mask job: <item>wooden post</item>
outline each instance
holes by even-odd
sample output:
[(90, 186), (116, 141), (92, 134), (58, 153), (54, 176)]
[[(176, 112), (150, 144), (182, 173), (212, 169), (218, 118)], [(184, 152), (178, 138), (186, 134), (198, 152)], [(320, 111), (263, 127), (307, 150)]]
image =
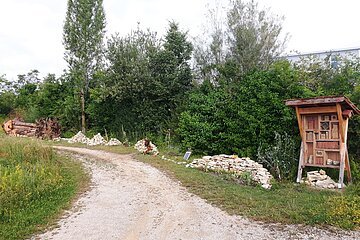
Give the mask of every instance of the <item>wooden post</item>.
[(303, 123), (302, 118), (299, 111), (299, 109), (297, 106), (295, 107), (298, 124), (298, 128), (299, 126), (300, 135), (303, 143), (305, 141), (303, 129)]
[(304, 162), (304, 154), (305, 148), (304, 144), (305, 138), (303, 130), (303, 123), (302, 118), (299, 112), (299, 108), (297, 107), (295, 107), (298, 124), (299, 129), (301, 138), (301, 144), (299, 161), (297, 178), (296, 182), (299, 183), (300, 183), (302, 175), (303, 166)]
[(345, 153), (346, 139), (345, 137), (346, 133), (345, 132), (346, 124), (343, 119), (341, 105), (338, 103), (336, 103), (337, 113), (339, 122), (340, 138), (340, 166), (339, 175), (338, 188), (343, 188), (345, 164)]
[(348, 182), (352, 182), (351, 172), (349, 159), (347, 147), (347, 140), (348, 126), (349, 118), (346, 118), (345, 121), (345, 132), (344, 137), (345, 137), (344, 141), (345, 147), (344, 151), (345, 153), (345, 168), (347, 172), (347, 180)]
[(303, 141), (301, 142), (300, 155), (299, 159), (298, 172), (296, 182), (299, 183), (300, 183), (302, 176), (303, 165), (304, 159), (304, 145)]
[(344, 143), (341, 142), (340, 145), (340, 166), (339, 175), (338, 188), (343, 188), (344, 176), (345, 164)]

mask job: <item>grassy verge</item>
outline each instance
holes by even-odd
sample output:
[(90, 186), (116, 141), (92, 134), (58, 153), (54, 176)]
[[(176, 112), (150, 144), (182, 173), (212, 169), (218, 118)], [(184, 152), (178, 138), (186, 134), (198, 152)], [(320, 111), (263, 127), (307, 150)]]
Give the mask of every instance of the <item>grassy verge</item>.
[(135, 155), (138, 159), (164, 171), (174, 178), (178, 180), (191, 192), (205, 199), (210, 203), (221, 208), (230, 214), (235, 214), (245, 216), (255, 220), (267, 222), (293, 223), (315, 225), (331, 225), (346, 229), (359, 229), (360, 225), (360, 187), (356, 186), (351, 186), (344, 192), (320, 190), (313, 189), (303, 185), (299, 185), (292, 183), (275, 183), (270, 191), (259, 187), (244, 186), (236, 183), (225, 175), (220, 176), (203, 172), (193, 169), (189, 169), (177, 164), (149, 156)]
[(65, 208), (70, 207), (71, 200), (75, 197), (79, 190), (85, 188), (88, 181), (88, 177), (83, 170), (80, 164), (66, 158), (58, 156), (50, 147), (46, 147), (42, 145), (37, 140), (15, 138), (0, 136), (0, 239), (23, 239), (53, 224)]

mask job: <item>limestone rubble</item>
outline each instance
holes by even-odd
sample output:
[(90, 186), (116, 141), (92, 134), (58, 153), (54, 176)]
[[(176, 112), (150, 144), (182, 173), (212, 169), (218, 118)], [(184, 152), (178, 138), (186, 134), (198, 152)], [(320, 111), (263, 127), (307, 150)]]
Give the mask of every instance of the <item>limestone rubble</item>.
[(112, 138), (104, 145), (109, 146), (115, 146), (122, 145), (122, 144), (119, 140), (115, 138)]
[(106, 140), (102, 137), (100, 133), (99, 133), (95, 135), (94, 135), (92, 139), (90, 139), (87, 143), (87, 145), (91, 146), (102, 145), (106, 144)]
[(325, 171), (324, 170), (320, 170), (318, 171), (313, 171), (307, 172), (307, 176), (305, 180), (302, 180), (306, 183), (305, 184), (315, 187), (325, 189), (333, 189), (337, 188), (337, 183), (328, 176), (327, 176)]
[(90, 139), (85, 136), (80, 130), (79, 132), (67, 141), (70, 143), (82, 143), (86, 144), (88, 143)]
[(112, 146), (122, 145), (122, 144), (119, 140), (115, 138), (111, 138), (109, 142), (108, 142), (102, 137), (100, 133), (98, 133), (95, 135), (90, 139), (85, 136), (80, 130), (78, 133), (71, 138), (69, 139), (61, 139), (69, 142), (67, 143), (81, 143), (85, 144), (89, 146), (103, 145)]
[(209, 156), (205, 156), (200, 159), (194, 159), (191, 163), (186, 165), (188, 167), (217, 172), (224, 172), (231, 173), (236, 175), (240, 175), (245, 172), (250, 173), (253, 180), (261, 185), (264, 189), (270, 189), (271, 185), (270, 181), (272, 177), (268, 170), (264, 168), (262, 164), (257, 163), (249, 158), (240, 158), (236, 156), (230, 155), (220, 154), (222, 155)]
[[(141, 139), (143, 140), (139, 140), (135, 145), (134, 148), (140, 152), (143, 153), (147, 150), (147, 147), (145, 145), (145, 139)], [(152, 150), (147, 153), (149, 153), (155, 155), (159, 154), (159, 152), (156, 146), (151, 142), (150, 141), (150, 146)]]

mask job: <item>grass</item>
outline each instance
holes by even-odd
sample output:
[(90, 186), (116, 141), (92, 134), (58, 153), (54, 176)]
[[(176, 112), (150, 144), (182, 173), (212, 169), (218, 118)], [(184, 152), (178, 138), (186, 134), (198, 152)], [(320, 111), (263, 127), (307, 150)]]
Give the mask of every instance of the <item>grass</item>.
[(55, 221), (65, 209), (71, 206), (71, 202), (80, 190), (86, 187), (88, 181), (88, 177), (79, 164), (67, 158), (61, 157), (54, 153), (51, 147), (42, 145), (39, 141), (31, 139), (13, 138), (4, 136), (0, 136), (0, 239), (23, 239), (52, 225)]
[(190, 169), (172, 162), (162, 160), (158, 157), (146, 156), (138, 154), (136, 158), (140, 160), (164, 171), (171, 177), (181, 182), (190, 192), (195, 194), (206, 200), (210, 203), (222, 209), (230, 214), (234, 214), (248, 217), (252, 219), (267, 222), (275, 222), (291, 224), (303, 224), (323, 226), (330, 225), (346, 229), (360, 229), (360, 186), (354, 185), (348, 187), (345, 191), (331, 190), (320, 190), (297, 184), (291, 183), (274, 183), (271, 190), (266, 190), (260, 187), (256, 187), (239, 185), (227, 175), (218, 175), (207, 173), (194, 169)]
[[(229, 213), (248, 217), (254, 220), (292, 224), (304, 224), (322, 226), (326, 226), (330, 225), (346, 229), (360, 229), (360, 186), (356, 185), (352, 185), (343, 191), (317, 190), (306, 186), (292, 183), (274, 183), (272, 190), (266, 190), (260, 187), (255, 187), (240, 185), (236, 183), (227, 175), (217, 175), (187, 168), (172, 162), (162, 160), (159, 156), (155, 157), (146, 155), (137, 154), (133, 147), (113, 146), (96, 146), (90, 147), (80, 144), (76, 145), (72, 144), (56, 143), (61, 145), (86, 147), (92, 149), (102, 150), (122, 154), (133, 154), (138, 160), (149, 164), (165, 172), (172, 178), (177, 180), (191, 192), (205, 199), (211, 204), (220, 208)], [(181, 160), (183, 156), (174, 156), (174, 153), (169, 153), (169, 158)]]
[[(237, 183), (227, 175), (216, 175), (212, 173), (208, 173), (193, 169), (186, 168), (182, 165), (176, 164), (172, 162), (163, 160), (158, 155), (157, 157), (139, 154), (134, 154), (135, 158), (141, 161), (151, 165), (165, 172), (172, 178), (177, 180), (191, 192), (206, 200), (211, 204), (220, 208), (230, 214), (234, 214), (248, 217), (254, 220), (292, 224), (302, 224), (322, 226), (326, 226), (330, 225), (346, 229), (360, 229), (360, 185), (353, 185), (342, 191), (336, 190), (320, 190), (293, 183), (282, 183), (274, 182), (273, 186), (271, 190), (266, 190), (260, 187), (244, 186)], [(120, 146), (112, 147), (102, 146), (98, 146), (93, 148), (121, 154), (128, 153), (136, 153), (132, 147), (128, 148)], [(181, 162), (182, 156), (176, 156)], [(175, 156), (170, 157), (174, 160)]]

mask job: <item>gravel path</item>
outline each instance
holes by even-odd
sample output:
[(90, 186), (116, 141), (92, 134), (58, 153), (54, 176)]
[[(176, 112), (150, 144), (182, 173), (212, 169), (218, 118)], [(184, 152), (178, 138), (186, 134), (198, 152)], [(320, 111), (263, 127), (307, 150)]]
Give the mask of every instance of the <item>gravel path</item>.
[(360, 232), (332, 231), (306, 226), (294, 225), (264, 224), (241, 217), (228, 215), (224, 211), (212, 206), (202, 199), (187, 192), (185, 188), (158, 170), (146, 164), (136, 161), (129, 155), (122, 155), (89, 149), (66, 147), (56, 147), (60, 150), (70, 151), (90, 170), (92, 177), (92, 188), (77, 201), (72, 209), (58, 223), (59, 227), (40, 235), (32, 237), (32, 239), (122, 239), (151, 239), (155, 240), (182, 239), (212, 239), (216, 240), (237, 239), (360, 239)]

